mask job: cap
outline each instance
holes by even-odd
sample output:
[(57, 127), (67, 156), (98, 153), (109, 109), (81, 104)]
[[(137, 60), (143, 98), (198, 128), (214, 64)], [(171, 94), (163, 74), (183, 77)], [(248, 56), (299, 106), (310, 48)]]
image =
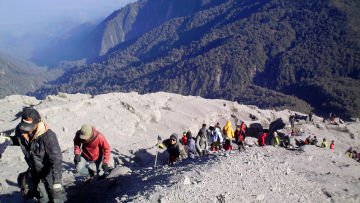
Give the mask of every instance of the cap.
[(19, 129), (22, 131), (30, 132), (31, 131), (35, 128), (36, 124), (40, 122), (41, 121), (41, 117), (38, 111), (35, 109), (31, 107), (26, 107), (23, 109), (21, 122), (19, 125)]
[(84, 140), (88, 140), (87, 139), (91, 138), (91, 137), (93, 134), (92, 126), (88, 124), (84, 124), (81, 128), (80, 131), (81, 135), (80, 133), (80, 138)]

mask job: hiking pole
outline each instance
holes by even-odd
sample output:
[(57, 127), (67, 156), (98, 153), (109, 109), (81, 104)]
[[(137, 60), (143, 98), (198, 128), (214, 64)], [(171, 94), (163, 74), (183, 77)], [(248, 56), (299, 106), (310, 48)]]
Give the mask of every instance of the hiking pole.
[(161, 139), (160, 135), (158, 135), (157, 140), (156, 150), (155, 161), (154, 168), (156, 168), (157, 164), (158, 150), (159, 152), (158, 148), (158, 144), (159, 145), (162, 139)]

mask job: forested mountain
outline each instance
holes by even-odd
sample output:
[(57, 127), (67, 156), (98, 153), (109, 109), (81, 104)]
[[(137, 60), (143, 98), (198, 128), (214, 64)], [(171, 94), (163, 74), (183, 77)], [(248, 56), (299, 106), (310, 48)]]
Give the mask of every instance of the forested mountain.
[[(74, 67), (57, 80), (36, 92), (36, 96), (44, 96), (49, 93), (66, 92), (83, 92), (95, 94), (113, 91), (135, 91), (142, 92), (167, 91), (189, 95), (199, 95), (209, 98), (225, 98), (248, 104), (255, 104), (261, 107), (284, 107), (304, 111), (314, 108), (317, 113), (327, 114), (333, 112), (345, 117), (360, 116), (360, 51), (359, 18), (360, 2), (344, 0), (297, 1), (277, 0), (258, 1), (246, 0), (194, 0), (192, 12), (180, 12), (175, 15), (164, 15), (164, 11), (171, 13), (171, 6), (177, 5), (176, 10), (185, 10), (187, 1), (179, 0), (167, 0), (163, 7), (160, 0), (144, 0), (128, 6), (117, 12), (122, 13), (134, 7), (144, 7), (158, 3), (160, 7), (149, 7), (149, 12), (139, 12), (143, 17), (132, 21), (124, 17), (121, 27), (131, 24), (131, 31), (127, 32), (129, 37), (124, 36), (125, 42), (102, 47), (99, 55), (107, 53), (88, 65)], [(112, 36), (113, 31), (122, 31), (110, 20), (116, 17), (115, 12), (101, 24), (113, 27), (112, 32), (104, 32), (101, 36)], [(144, 25), (149, 25), (145, 30)]]
[(17, 58), (11, 56), (7, 54), (0, 52), (0, 98), (10, 95), (15, 94), (26, 94), (27, 92), (34, 91), (40, 87), (41, 85), (50, 80), (54, 80), (54, 79), (62, 74), (62, 70), (53, 70), (49, 71), (45, 68), (41, 68), (29, 62), (23, 61)]

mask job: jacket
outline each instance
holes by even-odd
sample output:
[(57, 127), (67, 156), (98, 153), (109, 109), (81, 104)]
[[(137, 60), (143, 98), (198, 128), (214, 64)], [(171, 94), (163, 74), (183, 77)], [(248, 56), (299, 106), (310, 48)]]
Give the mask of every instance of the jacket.
[(34, 136), (31, 140), (27, 141), (20, 132), (19, 125), (17, 126), (15, 131), (15, 135), (13, 139), (13, 145), (19, 145), (24, 155), (24, 157), (29, 167), (29, 172), (37, 178), (44, 180), (50, 184), (62, 184), (62, 155), (60, 147), (56, 135), (52, 130), (48, 129), (48, 127), (44, 122), (40, 122)]
[(226, 125), (223, 127), (223, 131), (226, 136), (230, 139), (234, 138), (234, 131), (232, 127), (232, 125), (230, 121), (227, 121)]
[(104, 136), (104, 135), (99, 132), (93, 127), (92, 129), (93, 131), (93, 135), (89, 140), (85, 141), (84, 141), (80, 138), (81, 130), (77, 131), (74, 140), (74, 154), (83, 156), (87, 161), (95, 161), (102, 157), (99, 156), (103, 156), (103, 163), (108, 164), (110, 159), (111, 149), (107, 141)]
[(171, 143), (170, 139), (166, 139), (161, 143), (166, 146), (167, 152), (168, 152), (170, 157), (172, 156), (178, 158), (184, 158), (186, 155), (185, 149), (184, 149), (183, 145), (179, 143), (177, 137), (176, 140), (176, 144), (171, 144)]
[(201, 128), (199, 131), (197, 136), (196, 137), (196, 147), (198, 151), (206, 150), (208, 146), (208, 143), (207, 132), (205, 128)]

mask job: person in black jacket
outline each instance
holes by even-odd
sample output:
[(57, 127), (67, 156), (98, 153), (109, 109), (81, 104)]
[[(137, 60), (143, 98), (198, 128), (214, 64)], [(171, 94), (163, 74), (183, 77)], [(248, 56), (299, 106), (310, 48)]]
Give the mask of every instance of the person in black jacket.
[(24, 154), (24, 158), (28, 165), (27, 171), (18, 175), (18, 182), (23, 198), (28, 199), (37, 198), (39, 202), (62, 202), (66, 201), (65, 192), (62, 185), (62, 153), (55, 133), (51, 130), (48, 127), (41, 119), (39, 112), (33, 108), (29, 107), (24, 107), (20, 124), (18, 124), (15, 130), (15, 135), (12, 139), (13, 145), (18, 145)]

